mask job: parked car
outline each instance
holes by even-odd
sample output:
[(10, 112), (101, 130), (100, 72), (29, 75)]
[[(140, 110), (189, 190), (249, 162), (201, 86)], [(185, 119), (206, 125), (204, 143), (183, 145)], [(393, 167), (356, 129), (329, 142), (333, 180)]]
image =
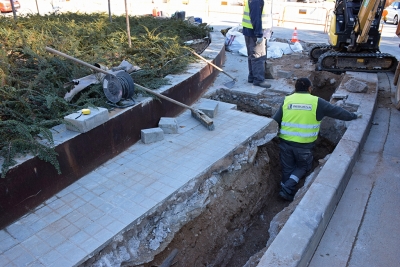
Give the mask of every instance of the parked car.
[(15, 10), (20, 8), (20, 4), (18, 0), (0, 0), (0, 10), (2, 13), (7, 12), (12, 12), (12, 8), (11, 1), (13, 1)]
[(391, 5), (384, 9), (389, 13), (383, 18), (383, 19), (385, 23), (388, 22), (390, 22), (396, 25), (398, 24), (400, 15), (400, 2), (393, 2)]

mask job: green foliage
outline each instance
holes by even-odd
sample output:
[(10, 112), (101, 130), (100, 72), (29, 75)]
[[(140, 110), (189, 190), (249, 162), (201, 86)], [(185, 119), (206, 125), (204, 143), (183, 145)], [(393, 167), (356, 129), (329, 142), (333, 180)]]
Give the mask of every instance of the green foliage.
[[(39, 157), (40, 159), (50, 163), (60, 172), (59, 164), (57, 160), (57, 154), (53, 148), (54, 144), (52, 134), (49, 129), (39, 125), (27, 125), (18, 121), (12, 120), (8, 120), (6, 121), (0, 121), (0, 131), (2, 138), (0, 142), (0, 156), (4, 158), (4, 162), (2, 166), (2, 178), (4, 178), (6, 173), (10, 166), (16, 164), (15, 157), (22, 154), (23, 155), (30, 153)], [(38, 142), (39, 136), (41, 136), (49, 141), (49, 145)]]
[(128, 47), (128, 38), (126, 32), (126, 16), (114, 16), (110, 24), (108, 15), (102, 13), (92, 14), (66, 13), (65, 14), (40, 16), (32, 14), (24, 17), (19, 17), (17, 21), (7, 17), (0, 17), (0, 89), (0, 158), (4, 159), (1, 172), (3, 178), (8, 169), (16, 163), (14, 159), (20, 155), (32, 154), (52, 164), (60, 171), (50, 128), (63, 122), (63, 117), (80, 109), (90, 106), (111, 108), (108, 104), (101, 85), (93, 85), (74, 96), (70, 103), (63, 99), (70, 88), (64, 88), (64, 84), (93, 73), (90, 69), (64, 58), (46, 52), (44, 47), (48, 46), (76, 58), (89, 63), (98, 63), (109, 67), (118, 66), (124, 59), (142, 69), (132, 75), (134, 82), (154, 89), (169, 82), (163, 78), (169, 74), (182, 72), (192, 60), (183, 42), (207, 37), (209, 30), (205, 25), (195, 26), (183, 21), (171, 19), (158, 19), (148, 16), (130, 18), (132, 48)]

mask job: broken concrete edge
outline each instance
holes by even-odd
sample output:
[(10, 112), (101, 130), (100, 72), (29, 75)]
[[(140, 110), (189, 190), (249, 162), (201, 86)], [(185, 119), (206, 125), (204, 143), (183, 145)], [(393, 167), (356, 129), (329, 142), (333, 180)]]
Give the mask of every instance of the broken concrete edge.
[[(223, 102), (233, 103), (240, 109), (246, 110), (246, 111), (265, 116), (272, 117), (282, 103), (286, 93), (278, 93), (267, 90), (263, 90), (258, 93), (250, 92), (242, 92), (231, 89), (220, 88), (207, 95), (207, 97)], [(268, 101), (265, 101), (267, 97)]]
[[(371, 125), (371, 121), (376, 108), (378, 85), (377, 75), (368, 74), (369, 88), (368, 93), (364, 94), (351, 93), (346, 91), (349, 96), (349, 102), (355, 105), (359, 105), (358, 110), (363, 112), (363, 117), (351, 122), (344, 135), (327, 161), (319, 172), (317, 176), (281, 230), (270, 244), (267, 250), (261, 258), (257, 267), (288, 266), (307, 266), (311, 259), (319, 243), (351, 176), (352, 170), (358, 158), (363, 145), (367, 137)], [(349, 76), (354, 79), (365, 80), (365, 73), (349, 73)], [(339, 86), (338, 90), (341, 94), (344, 86)]]
[(277, 136), (278, 130), (278, 125), (274, 120), (266, 118), (268, 123), (253, 135), (218, 160), (207, 169), (195, 176), (168, 197), (156, 205), (126, 227), (120, 232), (106, 241), (99, 247), (80, 261), (76, 266), (102, 266), (102, 263), (106, 262), (111, 266), (120, 266), (128, 261), (130, 265), (139, 265), (152, 261), (156, 255), (160, 253), (166, 248), (183, 226), (200, 215), (207, 209), (207, 205), (212, 201), (219, 198), (216, 190), (223, 185), (222, 174), (227, 172), (230, 173), (239, 170), (248, 164), (252, 164), (258, 151), (258, 147), (268, 143)]

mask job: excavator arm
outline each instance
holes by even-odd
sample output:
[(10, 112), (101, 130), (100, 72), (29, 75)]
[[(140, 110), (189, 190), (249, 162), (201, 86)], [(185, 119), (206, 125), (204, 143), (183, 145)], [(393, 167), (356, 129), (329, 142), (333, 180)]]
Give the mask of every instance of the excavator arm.
[[(357, 43), (363, 43), (367, 42), (368, 38), (369, 29), (371, 28), (371, 24), (372, 24), (378, 11), (380, 12), (377, 14), (382, 14), (383, 10), (382, 6), (380, 7), (379, 6), (379, 2), (381, 1), (368, 0), (364, 0), (361, 5), (361, 6), (358, 17), (358, 22), (355, 27), (355, 32), (359, 34), (357, 39)], [(379, 7), (381, 10), (378, 10)]]

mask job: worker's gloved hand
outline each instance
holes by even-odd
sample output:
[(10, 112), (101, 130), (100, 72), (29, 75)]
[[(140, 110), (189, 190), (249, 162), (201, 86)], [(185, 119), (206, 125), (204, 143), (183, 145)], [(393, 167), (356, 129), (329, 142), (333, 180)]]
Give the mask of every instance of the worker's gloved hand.
[(353, 114), (354, 114), (358, 117), (356, 118), (361, 118), (362, 117), (362, 113), (360, 112), (353, 112)]
[(257, 38), (256, 44), (258, 45), (262, 43), (264, 39), (263, 37), (259, 37), (261, 38)]

